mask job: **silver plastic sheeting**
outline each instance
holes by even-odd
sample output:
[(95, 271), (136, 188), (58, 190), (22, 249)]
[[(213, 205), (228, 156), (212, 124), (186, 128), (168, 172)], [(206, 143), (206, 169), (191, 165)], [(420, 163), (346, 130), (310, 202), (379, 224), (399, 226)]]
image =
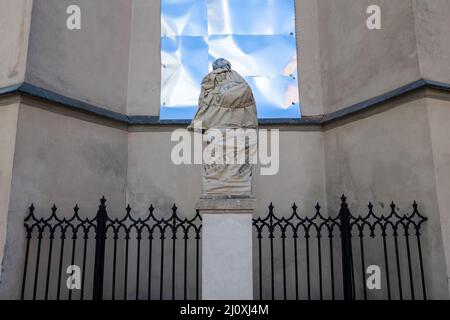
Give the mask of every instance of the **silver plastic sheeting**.
[(300, 110), (298, 92), (294, 0), (161, 0), (161, 58), (162, 68), (161, 107), (160, 118), (164, 120), (173, 119), (192, 119), (197, 108), (201, 80), (212, 68), (212, 62), (219, 57), (225, 58), (231, 62), (232, 68), (244, 77), (251, 87), (255, 96), (259, 118), (300, 118)]

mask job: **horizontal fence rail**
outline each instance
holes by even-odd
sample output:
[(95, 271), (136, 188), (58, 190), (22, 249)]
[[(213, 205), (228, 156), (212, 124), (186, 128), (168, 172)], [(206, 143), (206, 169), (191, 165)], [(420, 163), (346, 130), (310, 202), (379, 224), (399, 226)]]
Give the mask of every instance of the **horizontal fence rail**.
[[(55, 204), (51, 209), (51, 214), (46, 218), (38, 217), (32, 204), (25, 220), (26, 242), (21, 299), (81, 299), (200, 299), (201, 217), (198, 210), (192, 218), (181, 217), (178, 213), (178, 208), (174, 205), (169, 213), (160, 217), (151, 205), (144, 217), (136, 216), (131, 207), (127, 205), (123, 217), (112, 217), (107, 212), (106, 199), (102, 197), (96, 216), (92, 218), (83, 218), (77, 205), (69, 217), (61, 217)], [(387, 214), (377, 214), (371, 202), (365, 215), (356, 216), (351, 213), (346, 198), (342, 196), (338, 215), (331, 217), (322, 215), (319, 203), (311, 216), (303, 215), (295, 204), (288, 215), (278, 215), (273, 205), (269, 206), (267, 215), (253, 219), (254, 243), (254, 298), (259, 299), (295, 299), (299, 300), (328, 299), (427, 299), (426, 276), (423, 262), (421, 242), (421, 230), (426, 218), (419, 213), (417, 203), (412, 203), (412, 212), (401, 215), (393, 202)], [(368, 267), (377, 266), (381, 279), (381, 289), (367, 288)], [(76, 273), (73, 266), (77, 267), (80, 275), (78, 288), (70, 290), (68, 286), (76, 282), (73, 278)]]
[[(80, 217), (78, 205), (73, 209), (75, 213), (69, 218), (62, 218), (57, 215), (57, 207), (53, 205), (49, 218), (37, 218), (33, 204), (29, 209), (29, 213), (25, 220), (26, 238), (25, 260), (21, 295), (22, 299), (81, 299), (137, 299), (199, 299), (201, 219), (198, 211), (192, 219), (180, 217), (177, 212), (178, 208), (174, 205), (169, 216), (158, 218), (152, 205), (144, 218), (135, 218), (131, 213), (132, 209), (128, 205), (122, 218), (113, 218), (108, 215), (106, 207), (106, 200), (103, 196), (96, 216), (92, 219)], [(81, 277), (79, 290), (68, 290), (66, 268), (74, 265), (79, 267)]]
[[(310, 217), (300, 215), (295, 202), (292, 208), (292, 213), (286, 217), (275, 214), (274, 206), (270, 204), (267, 216), (253, 219), (256, 251), (255, 281), (256, 285), (255, 298), (262, 299), (295, 299), (299, 300), (324, 299), (413, 299), (427, 299), (426, 286), (421, 244), (421, 226), (427, 219), (419, 213), (417, 204), (414, 200), (411, 213), (400, 215), (394, 202), (390, 206), (390, 212), (386, 215), (374, 214), (373, 205), (369, 202), (367, 215), (355, 216), (350, 213), (346, 197), (342, 195), (339, 213), (335, 218), (322, 216), (320, 204), (316, 205), (314, 214)], [(366, 283), (368, 265), (374, 265), (380, 268), (381, 282), (381, 289), (369, 290)]]

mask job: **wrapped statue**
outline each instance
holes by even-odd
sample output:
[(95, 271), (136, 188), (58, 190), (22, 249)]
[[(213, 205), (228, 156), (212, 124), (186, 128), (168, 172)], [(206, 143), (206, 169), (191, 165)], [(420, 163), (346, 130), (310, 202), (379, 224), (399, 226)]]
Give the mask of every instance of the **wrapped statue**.
[[(230, 62), (220, 57), (213, 63), (213, 71), (206, 75), (202, 80), (197, 112), (188, 129), (200, 131), (206, 136), (207, 148), (216, 152), (214, 163), (203, 163), (202, 170), (202, 192), (204, 196), (250, 196), (252, 180), (252, 156), (256, 154), (257, 143), (256, 132), (258, 125), (256, 106), (255, 100), (251, 89), (247, 82), (236, 71), (232, 70)], [(244, 141), (243, 145), (239, 149), (239, 141)]]

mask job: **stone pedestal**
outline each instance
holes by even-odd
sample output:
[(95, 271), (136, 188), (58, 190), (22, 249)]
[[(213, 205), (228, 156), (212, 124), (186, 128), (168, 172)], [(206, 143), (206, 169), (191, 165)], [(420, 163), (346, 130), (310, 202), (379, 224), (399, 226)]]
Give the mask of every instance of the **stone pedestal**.
[(252, 243), (252, 218), (255, 207), (255, 199), (248, 197), (243, 198), (201, 198), (197, 206), (202, 216), (202, 300), (253, 300)]

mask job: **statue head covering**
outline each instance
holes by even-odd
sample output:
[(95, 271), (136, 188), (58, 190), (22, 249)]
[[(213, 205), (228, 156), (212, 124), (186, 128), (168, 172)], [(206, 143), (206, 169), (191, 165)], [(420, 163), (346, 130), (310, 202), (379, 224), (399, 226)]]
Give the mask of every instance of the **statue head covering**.
[(255, 100), (251, 89), (247, 82), (235, 71), (231, 69), (231, 63), (222, 57), (213, 62), (213, 71), (209, 72), (203, 79), (201, 83), (201, 90), (198, 103), (199, 107), (190, 126), (187, 128), (190, 130), (197, 130), (195, 123), (201, 123), (201, 129), (206, 130), (213, 128), (257, 128), (258, 124), (256, 106)]
[(220, 68), (228, 70), (231, 70), (231, 63), (227, 60), (223, 58), (218, 58), (218, 59), (214, 61), (213, 66), (213, 70), (219, 69)]

